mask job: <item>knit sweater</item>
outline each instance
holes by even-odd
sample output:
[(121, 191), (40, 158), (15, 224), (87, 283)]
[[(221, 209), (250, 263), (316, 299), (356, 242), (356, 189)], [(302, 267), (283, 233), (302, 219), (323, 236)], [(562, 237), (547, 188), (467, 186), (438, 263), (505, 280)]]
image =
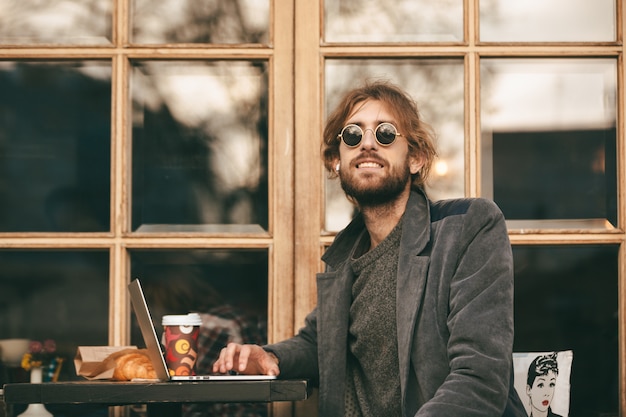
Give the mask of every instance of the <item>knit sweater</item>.
[(398, 258), (402, 221), (394, 229), (376, 248), (360, 256), (364, 246), (369, 248), (369, 239), (366, 232), (355, 248), (351, 263), (355, 278), (352, 287), (352, 302), (350, 310), (350, 323), (348, 339), (348, 355), (346, 405), (346, 416), (378, 417), (382, 415), (389, 416), (401, 416), (400, 386), (396, 322), (396, 291)]

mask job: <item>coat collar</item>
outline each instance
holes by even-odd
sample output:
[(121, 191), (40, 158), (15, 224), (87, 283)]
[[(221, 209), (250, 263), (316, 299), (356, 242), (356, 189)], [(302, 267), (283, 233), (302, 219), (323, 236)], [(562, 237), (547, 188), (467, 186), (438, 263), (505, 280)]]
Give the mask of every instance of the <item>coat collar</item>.
[[(426, 196), (422, 190), (412, 190), (409, 197), (403, 219), (403, 227), (401, 247), (409, 253), (418, 253), (425, 248), (430, 238), (430, 205)], [(337, 235), (333, 243), (323, 255), (322, 259), (327, 265), (336, 270), (349, 256), (357, 239), (365, 227), (364, 220), (362, 214), (358, 213), (348, 226)]]

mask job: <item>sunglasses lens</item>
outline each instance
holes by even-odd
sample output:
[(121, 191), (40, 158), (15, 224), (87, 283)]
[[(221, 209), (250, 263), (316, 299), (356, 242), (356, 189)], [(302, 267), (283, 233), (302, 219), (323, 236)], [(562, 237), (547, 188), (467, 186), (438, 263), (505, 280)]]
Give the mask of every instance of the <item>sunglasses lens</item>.
[(395, 139), (397, 134), (396, 128), (392, 124), (388, 123), (382, 123), (377, 127), (376, 132), (376, 137), (379, 143), (384, 145), (388, 145), (392, 143)]
[(341, 134), (343, 140), (346, 145), (351, 147), (356, 146), (359, 144), (362, 138), (363, 134), (362, 129), (355, 125), (347, 125), (343, 130)]

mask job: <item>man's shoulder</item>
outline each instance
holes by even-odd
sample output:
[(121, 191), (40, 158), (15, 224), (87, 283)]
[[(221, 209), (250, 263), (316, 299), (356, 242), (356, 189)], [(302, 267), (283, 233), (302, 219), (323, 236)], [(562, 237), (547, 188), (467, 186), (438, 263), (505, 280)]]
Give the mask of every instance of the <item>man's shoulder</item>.
[(430, 207), (431, 221), (435, 222), (451, 216), (462, 216), (475, 211), (484, 215), (495, 214), (500, 214), (500, 210), (495, 203), (491, 200), (483, 198), (457, 198), (453, 199), (448, 199), (430, 202)]

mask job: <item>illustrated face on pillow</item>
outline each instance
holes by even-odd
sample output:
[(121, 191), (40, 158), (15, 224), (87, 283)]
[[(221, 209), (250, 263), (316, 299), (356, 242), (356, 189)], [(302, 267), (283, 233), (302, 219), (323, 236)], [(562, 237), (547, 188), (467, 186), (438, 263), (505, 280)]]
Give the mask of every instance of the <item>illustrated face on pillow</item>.
[(527, 383), (526, 392), (530, 399), (532, 409), (538, 412), (545, 413), (550, 405), (554, 395), (558, 370), (557, 353), (555, 352), (550, 354), (537, 356), (531, 363), (528, 370)]
[(546, 412), (552, 401), (554, 394), (556, 383), (557, 374), (551, 370), (545, 375), (536, 377), (532, 385), (533, 386), (527, 386), (526, 390), (531, 402), (532, 409), (541, 412)]
[(573, 350), (566, 351), (518, 352), (513, 353), (513, 360), (515, 375), (514, 386), (525, 408), (527, 415), (532, 416), (569, 417), (570, 389), (570, 380), (573, 358)]

